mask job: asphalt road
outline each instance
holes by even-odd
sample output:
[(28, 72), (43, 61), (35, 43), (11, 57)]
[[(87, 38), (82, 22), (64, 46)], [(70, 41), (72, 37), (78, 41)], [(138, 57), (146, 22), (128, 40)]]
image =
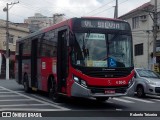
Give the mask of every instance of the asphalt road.
[[(68, 119), (70, 120), (75, 118), (80, 120), (83, 116), (84, 118), (82, 119), (91, 119), (91, 117), (96, 118), (96, 120), (100, 119), (96, 117), (100, 117), (101, 120), (106, 120), (107, 115), (109, 119), (116, 120), (128, 119), (129, 118), (124, 115), (128, 116), (131, 113), (138, 113), (136, 114), (143, 113), (143, 115), (145, 111), (150, 111), (151, 113), (155, 113), (155, 111), (158, 111), (160, 115), (160, 96), (149, 96), (146, 98), (141, 99), (136, 97), (137, 96), (131, 97), (126, 97), (112, 98), (105, 102), (104, 103), (98, 102), (94, 99), (84, 99), (80, 98), (74, 99), (69, 99), (65, 98), (63, 103), (55, 103), (51, 101), (45, 93), (39, 92), (34, 93), (30, 94), (24, 92), (23, 90), (23, 86), (19, 85), (13, 80), (0, 80), (0, 110), (1, 112), (6, 111), (25, 111), (40, 112), (43, 114), (49, 113), (48, 116), (57, 117), (57, 119), (64, 119), (61, 117), (65, 117), (65, 120)], [(151, 119), (156, 120), (160, 119), (160, 118), (156, 117), (137, 117), (133, 117), (137, 120), (149, 120)], [(122, 117), (113, 117), (117, 115)], [(51, 117), (46, 119), (51, 119)], [(129, 117), (132, 120), (133, 118)], [(51, 111), (53, 112), (48, 112)]]

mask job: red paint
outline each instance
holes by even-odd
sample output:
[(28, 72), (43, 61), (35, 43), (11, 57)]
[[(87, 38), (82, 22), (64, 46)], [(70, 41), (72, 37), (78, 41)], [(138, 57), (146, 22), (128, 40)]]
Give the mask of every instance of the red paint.
[(56, 24), (52, 26), (42, 30), (43, 32), (47, 32), (54, 29), (59, 28), (63, 26), (69, 26), (71, 29), (72, 21), (71, 23), (72, 19), (68, 19), (70, 20), (63, 21), (60, 23)]
[[(53, 74), (52, 70), (52, 66), (53, 62), (56, 62), (54, 58), (52, 58), (42, 57), (41, 60), (41, 65), (40, 66), (41, 72), (42, 84), (41, 82), (42, 86), (42, 90), (47, 92), (48, 90), (48, 79), (49, 75), (54, 75), (55, 76), (57, 75)], [(42, 65), (45, 64), (45, 66)]]
[[(128, 85), (128, 83), (132, 78), (134, 75), (134, 71), (130, 72), (132, 73), (126, 77), (116, 78), (98, 78), (90, 77), (86, 75), (81, 73), (73, 68), (71, 68), (72, 73), (76, 76), (81, 78), (82, 79), (86, 81), (89, 86), (100, 86), (104, 87), (111, 86), (123, 86), (119, 84), (116, 84), (116, 81), (121, 80), (125, 80), (126, 82), (127, 83), (122, 85)], [(110, 80), (111, 84), (108, 83), (108, 80)]]
[[(131, 73), (131, 74), (126, 77), (116, 78), (98, 78), (90, 77), (86, 75), (85, 75), (80, 72), (76, 70), (70, 65), (69, 74), (68, 78), (67, 79), (67, 95), (70, 96), (71, 96), (71, 88), (74, 82), (73, 78), (73, 74), (74, 75), (86, 81), (87, 83), (87, 85), (94, 86), (99, 86), (104, 87), (111, 86), (115, 86), (119, 87), (117, 86), (122, 86), (122, 85), (117, 85), (116, 82), (116, 81), (121, 80), (127, 81), (126, 82), (126, 84), (123, 84), (123, 86), (127, 85), (128, 85), (128, 82), (133, 78), (134, 74), (134, 69)], [(111, 84), (108, 84), (108, 80), (110, 80)]]
[(74, 82), (73, 78), (72, 80), (73, 76), (71, 68), (71, 59), (69, 57), (69, 74), (67, 80), (67, 96), (70, 97), (71, 95), (71, 88)]

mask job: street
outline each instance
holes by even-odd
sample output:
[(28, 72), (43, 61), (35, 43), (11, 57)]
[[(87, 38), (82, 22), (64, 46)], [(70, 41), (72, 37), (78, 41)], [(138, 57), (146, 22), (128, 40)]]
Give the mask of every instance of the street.
[[(133, 97), (127, 97), (111, 98), (107, 101), (103, 103), (98, 102), (94, 99), (93, 98), (89, 99), (80, 98), (74, 99), (67, 99), (66, 97), (63, 103), (55, 103), (50, 100), (48, 96), (43, 93), (39, 92), (29, 93), (25, 93), (23, 90), (23, 86), (19, 85), (13, 80), (1, 80), (0, 83), (0, 111), (30, 111), (34, 112), (34, 111), (38, 112), (55, 111), (59, 111), (56, 116), (56, 117), (62, 113), (62, 115), (67, 115), (65, 114), (66, 112), (69, 117), (78, 117), (81, 115), (90, 116), (91, 114), (96, 117), (96, 115), (105, 117), (105, 115), (101, 114), (99, 115), (97, 114), (101, 112), (105, 114), (108, 112), (113, 111), (141, 111), (159, 111), (160, 105), (160, 96), (147, 96), (147, 98), (140, 99), (135, 96)], [(79, 113), (74, 111), (79, 111), (80, 114), (77, 114)], [(87, 113), (88, 110), (88, 115), (83, 113)], [(73, 113), (71, 112), (67, 112), (69, 111), (73, 111)]]

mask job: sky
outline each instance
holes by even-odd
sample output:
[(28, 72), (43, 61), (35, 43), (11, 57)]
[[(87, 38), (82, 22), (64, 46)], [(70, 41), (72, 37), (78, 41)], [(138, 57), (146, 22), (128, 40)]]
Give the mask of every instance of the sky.
[[(67, 19), (74, 17), (90, 16), (101, 17), (113, 18), (114, 14), (114, 10), (115, 2), (117, 0), (19, 0), (19, 2), (19, 3), (12, 6), (13, 5), (9, 5), (9, 21), (17, 23), (23, 23), (24, 21), (24, 19), (26, 19), (31, 16), (34, 16), (35, 13), (41, 13), (41, 14), (52, 18), (53, 14), (58, 13), (65, 14), (64, 18), (65, 17)], [(145, 3), (151, 1), (149, 0), (118, 0), (118, 16), (120, 16)], [(9, 3), (17, 2), (18, 0), (0, 0), (0, 19), (6, 20), (6, 12), (3, 11), (3, 8), (5, 8), (7, 3), (11, 4)]]

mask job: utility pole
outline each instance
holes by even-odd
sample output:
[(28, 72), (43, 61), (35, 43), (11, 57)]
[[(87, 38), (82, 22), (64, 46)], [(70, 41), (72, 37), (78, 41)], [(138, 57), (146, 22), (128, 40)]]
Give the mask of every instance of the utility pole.
[(153, 23), (154, 21), (153, 26), (153, 38), (154, 36), (153, 43), (153, 57), (156, 57), (156, 46), (157, 32), (157, 0), (155, 0), (154, 10), (153, 15), (154, 19), (153, 17)]
[(153, 66), (153, 68), (156, 63), (156, 47), (157, 33), (157, 0), (155, 0), (154, 10), (153, 15), (153, 23), (154, 21), (153, 26), (153, 39), (154, 37), (153, 42), (153, 62), (154, 60)]
[(7, 2), (5, 9), (4, 7), (3, 11), (6, 12), (6, 80), (9, 80), (9, 22), (8, 24), (9, 20), (9, 5), (13, 5), (19, 3), (19, 2), (20, 1), (9, 4)]
[(150, 64), (149, 55), (150, 57), (149, 50), (149, 43), (150, 45), (149, 39), (150, 31), (152, 30), (147, 30), (145, 31), (148, 35), (147, 48), (147, 55), (148, 53), (147, 57), (148, 61), (147, 60), (148, 65), (148, 69), (150, 69)]
[(118, 18), (118, 0), (116, 0), (116, 4), (114, 14), (114, 18)]

